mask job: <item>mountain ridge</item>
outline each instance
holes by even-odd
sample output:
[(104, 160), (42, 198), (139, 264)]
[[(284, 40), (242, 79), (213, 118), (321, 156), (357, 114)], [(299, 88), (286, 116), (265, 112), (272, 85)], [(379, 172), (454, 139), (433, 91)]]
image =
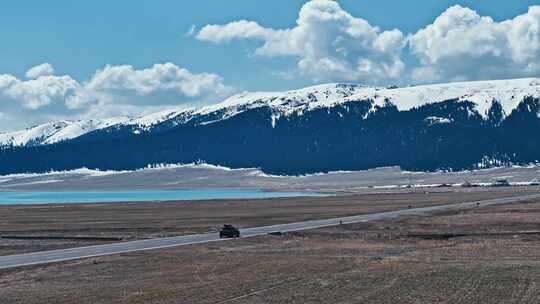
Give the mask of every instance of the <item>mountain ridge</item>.
[[(509, 115), (526, 96), (540, 97), (540, 78), (526, 78), (520, 79), (449, 83), (398, 88), (370, 87), (354, 84), (347, 84), (335, 83), (313, 86), (301, 89), (282, 92), (246, 92), (234, 95), (217, 104), (203, 107), (186, 109), (182, 108), (163, 111), (139, 117), (116, 117), (104, 119), (81, 120), (73, 121), (66, 120), (48, 123), (32, 127), (25, 130), (5, 133), (0, 133), (0, 147), (13, 146), (42, 145), (55, 143), (66, 140), (70, 140), (94, 131), (109, 128), (116, 128), (131, 125), (135, 134), (150, 130), (154, 126), (168, 120), (173, 120), (176, 125), (188, 122), (197, 116), (220, 112), (224, 112), (220, 119), (226, 119), (235, 115), (243, 108), (251, 109), (262, 106), (269, 106), (274, 108), (276, 113), (272, 121), (273, 125), (279, 117), (295, 112), (307, 111), (322, 107), (330, 107), (353, 100), (372, 100), (371, 112), (389, 102), (397, 106), (398, 110), (403, 111), (429, 103), (441, 102), (454, 99), (471, 101), (475, 103), (475, 110), (486, 119), (493, 102), (498, 101), (501, 105), (504, 116)], [(199, 123), (211, 123), (214, 121), (207, 121)]]
[(152, 164), (167, 163), (190, 163), (203, 162), (233, 168), (260, 168), (267, 173), (284, 174), (300, 174), (346, 170), (350, 171), (391, 166), (399, 166), (407, 170), (455, 170), (515, 164), (539, 163), (540, 156), (540, 80), (535, 78), (524, 79), (458, 83), (400, 88), (377, 88), (348, 84), (328, 84), (285, 92), (240, 93), (218, 104), (199, 108), (166, 111), (97, 128), (73, 138), (46, 144), (36, 144), (24, 146), (7, 146), (0, 150), (0, 174), (74, 169), (84, 167), (103, 170), (124, 170), (142, 168)]

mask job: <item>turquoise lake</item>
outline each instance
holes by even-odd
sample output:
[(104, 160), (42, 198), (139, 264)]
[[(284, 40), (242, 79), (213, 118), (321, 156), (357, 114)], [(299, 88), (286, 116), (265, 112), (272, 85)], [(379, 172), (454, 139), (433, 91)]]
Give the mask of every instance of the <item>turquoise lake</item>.
[(271, 192), (254, 189), (196, 189), (192, 190), (138, 190), (116, 191), (65, 191), (53, 192), (49, 191), (39, 192), (32, 191), (32, 192), (17, 191), (11, 192), (0, 192), (0, 205), (59, 204), (95, 203), (102, 202), (136, 202), (159, 201), (190, 200), (231, 199), (253, 199), (308, 196), (320, 196), (320, 194), (313, 193), (291, 192)]

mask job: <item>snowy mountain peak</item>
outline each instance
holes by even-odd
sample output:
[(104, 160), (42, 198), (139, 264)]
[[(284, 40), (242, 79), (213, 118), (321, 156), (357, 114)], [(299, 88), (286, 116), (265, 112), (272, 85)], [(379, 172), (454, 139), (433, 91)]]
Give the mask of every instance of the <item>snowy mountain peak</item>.
[[(400, 111), (405, 111), (428, 104), (452, 100), (469, 101), (474, 104), (473, 110), (487, 120), (494, 101), (501, 105), (503, 118), (508, 115), (527, 97), (540, 97), (540, 78), (521, 79), (466, 82), (427, 85), (398, 88), (370, 87), (353, 84), (324, 84), (291, 91), (277, 92), (244, 92), (228, 98), (220, 103), (199, 108), (186, 109), (182, 108), (167, 110), (135, 118), (121, 117), (99, 120), (63, 121), (36, 126), (26, 130), (8, 133), (0, 133), (0, 147), (50, 144), (75, 138), (93, 131), (111, 127), (130, 126), (134, 134), (150, 131), (163, 122), (170, 121), (176, 126), (197, 119), (197, 124), (209, 124), (229, 118), (248, 110), (263, 107), (271, 107), (273, 112), (272, 125), (281, 116), (327, 107), (332, 107), (342, 103), (359, 101), (370, 102), (372, 109), (370, 113), (389, 104), (394, 105)], [(445, 118), (429, 119), (430, 123), (449, 123)]]
[(247, 109), (268, 106), (285, 115), (297, 111), (310, 110), (323, 107), (331, 107), (337, 104), (353, 101), (371, 101), (373, 109), (384, 106), (389, 103), (394, 105), (401, 111), (406, 111), (426, 104), (454, 100), (469, 101), (475, 104), (474, 110), (486, 119), (493, 102), (498, 102), (507, 116), (528, 96), (533, 97), (540, 97), (540, 79), (536, 78), (522, 79), (466, 82), (413, 86), (401, 88), (393, 87), (370, 87), (351, 84), (329, 84), (314, 86), (297, 90), (282, 92), (259, 92), (253, 93), (245, 92), (231, 97), (220, 103), (192, 111), (190, 115), (205, 114), (220, 111), (224, 111), (223, 120)]
[[(339, 84), (328, 84), (313, 86), (296, 90), (280, 92), (245, 92), (232, 96), (220, 103), (201, 108), (192, 112), (192, 114), (207, 114), (228, 109), (242, 108), (242, 109), (268, 106), (285, 111), (314, 108), (320, 106), (329, 106), (343, 101), (343, 100), (356, 94), (367, 88), (356, 84)], [(236, 111), (232, 110), (227, 117), (232, 116)]]
[(85, 120), (70, 121), (66, 120), (52, 123), (48, 123), (31, 127), (26, 130), (0, 134), (0, 146), (17, 146), (34, 145), (53, 144), (65, 140), (75, 138), (92, 131), (121, 123), (128, 119), (125, 117), (116, 117), (118, 118), (113, 118), (98, 120)]
[(475, 110), (485, 118), (494, 101), (499, 102), (507, 116), (527, 97), (540, 97), (540, 78), (528, 78), (526, 79), (519, 79), (487, 81), (463, 82), (407, 87), (390, 90), (380, 90), (376, 93), (368, 92), (354, 96), (356, 98), (360, 98), (373, 99), (376, 104), (382, 105), (385, 100), (389, 100), (398, 107), (399, 111), (404, 111), (430, 103), (440, 102), (454, 99), (472, 101), (475, 105)]

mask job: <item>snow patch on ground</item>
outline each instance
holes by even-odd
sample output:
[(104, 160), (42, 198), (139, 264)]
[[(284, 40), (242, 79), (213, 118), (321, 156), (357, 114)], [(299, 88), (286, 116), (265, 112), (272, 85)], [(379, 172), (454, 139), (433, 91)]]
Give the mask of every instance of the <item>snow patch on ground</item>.
[(425, 120), (429, 125), (442, 124), (448, 124), (453, 122), (453, 120), (448, 118), (443, 117), (429, 116), (431, 117), (427, 117)]
[(249, 170), (252, 168), (248, 168), (230, 169), (232, 168), (222, 166), (209, 164), (202, 162), (196, 162), (198, 163), (176, 164), (156, 164), (148, 165), (146, 168), (129, 171), (127, 172), (133, 172), (149, 170), (153, 170), (174, 169), (183, 168), (200, 169), (219, 170), (228, 171)]
[(0, 176), (0, 183), (13, 180), (26, 178), (43, 177), (63, 175), (81, 175), (93, 177), (94, 176), (104, 176), (123, 173), (130, 172), (130, 171), (97, 170), (85, 168), (79, 168), (79, 169), (60, 171), (51, 171), (44, 173), (24, 173), (12, 174)]
[(0, 176), (0, 183), (21, 179), (56, 176), (73, 175), (80, 175), (88, 177), (94, 177), (114, 175), (148, 171), (165, 170), (177, 169), (181, 168), (200, 169), (211, 170), (232, 171), (255, 170), (255, 169), (246, 168), (232, 169), (227, 167), (202, 163), (189, 163), (187, 164), (152, 164), (142, 169), (130, 170), (100, 170), (84, 168), (62, 171), (51, 171), (44, 173), (27, 173), (13, 174)]
[[(10, 187), (24, 186), (35, 185), (46, 184), (63, 182), (63, 180), (58, 180), (54, 179), (52, 180), (41, 180), (29, 182), (25, 182), (19, 183), (10, 184)], [(0, 183), (2, 183), (1, 181)]]

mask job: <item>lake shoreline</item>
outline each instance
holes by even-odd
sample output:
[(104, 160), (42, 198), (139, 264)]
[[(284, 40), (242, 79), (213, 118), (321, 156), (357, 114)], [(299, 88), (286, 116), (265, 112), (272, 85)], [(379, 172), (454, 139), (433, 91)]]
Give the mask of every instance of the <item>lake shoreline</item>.
[(269, 191), (265, 189), (226, 188), (222, 189), (183, 189), (151, 190), (126, 190), (122, 191), (114, 190), (66, 191), (4, 191), (0, 192), (0, 206), (38, 205), (79, 204), (113, 203), (132, 202), (130, 203), (151, 202), (186, 201), (223, 200), (260, 199), (302, 197), (316, 197), (325, 196), (329, 194), (306, 192), (280, 191)]

